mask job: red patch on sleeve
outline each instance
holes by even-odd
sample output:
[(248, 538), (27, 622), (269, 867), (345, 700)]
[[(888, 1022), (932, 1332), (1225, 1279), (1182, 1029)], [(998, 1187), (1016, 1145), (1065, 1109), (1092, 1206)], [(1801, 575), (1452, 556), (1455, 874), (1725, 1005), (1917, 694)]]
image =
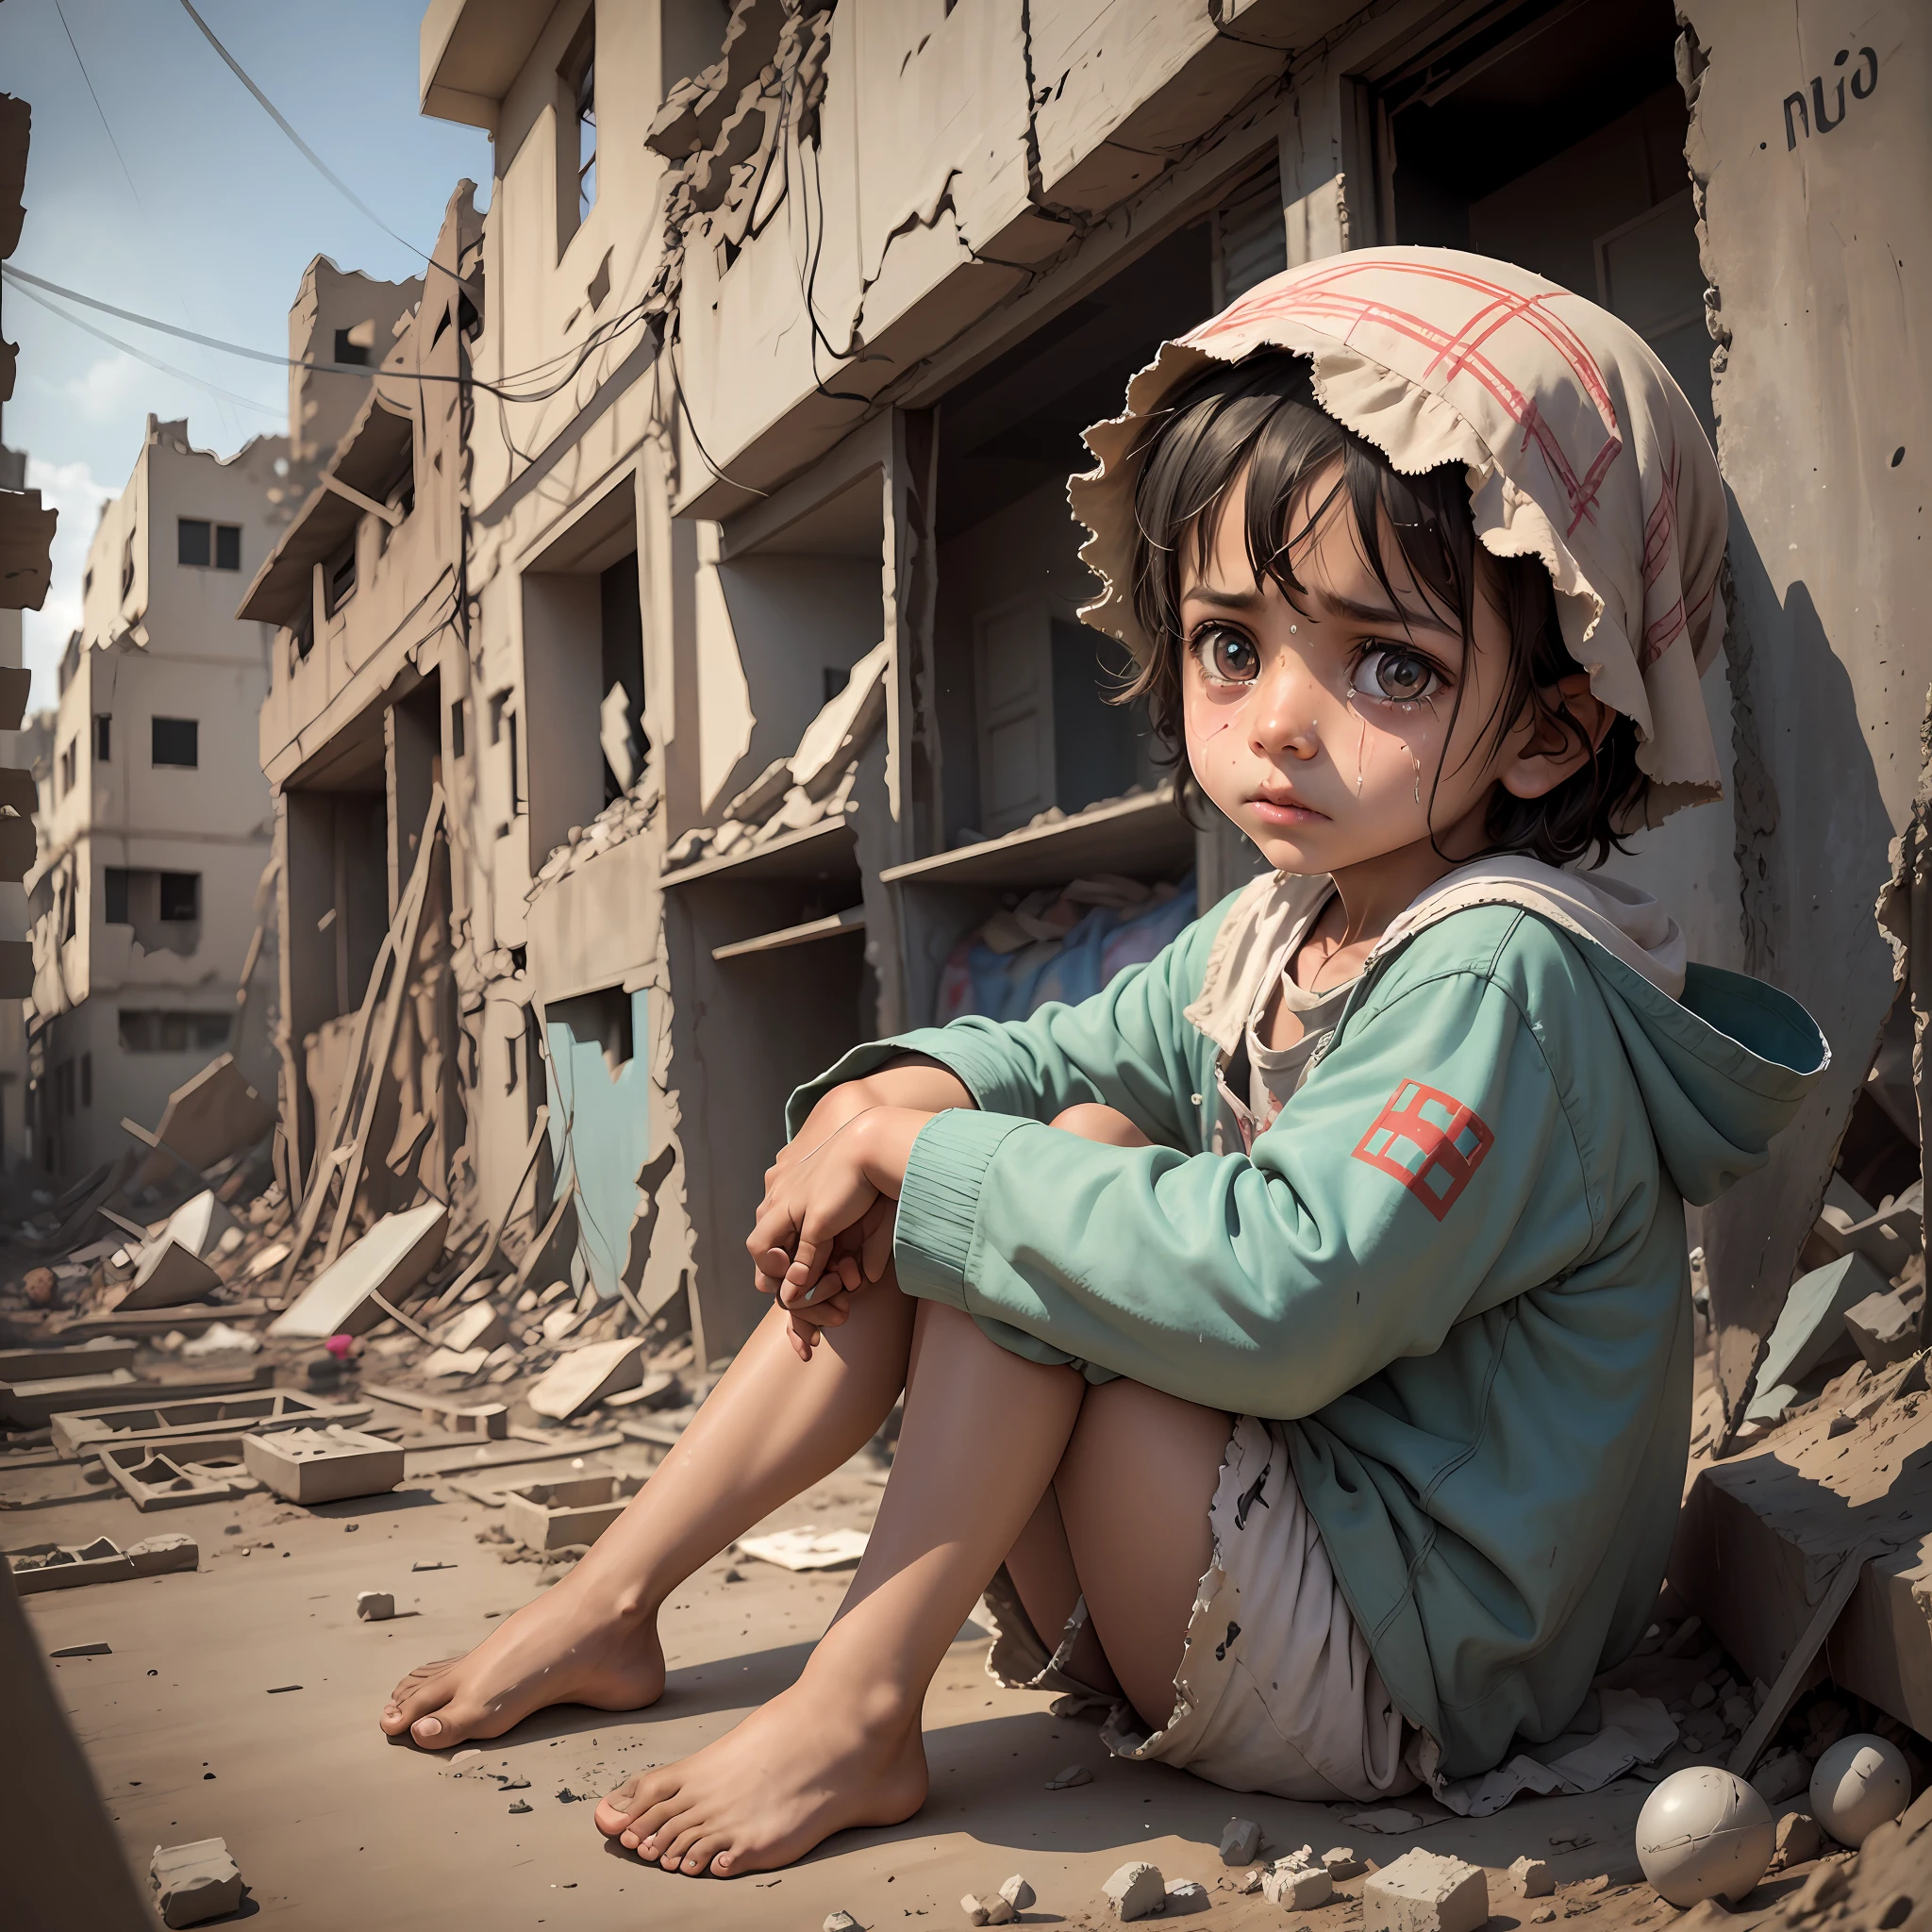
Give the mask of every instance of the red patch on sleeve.
[(1404, 1080), (1354, 1150), (1354, 1158), (1392, 1176), (1440, 1222), (1444, 1219), (1493, 1143), (1493, 1134), (1474, 1111), (1448, 1094), (1416, 1081)]

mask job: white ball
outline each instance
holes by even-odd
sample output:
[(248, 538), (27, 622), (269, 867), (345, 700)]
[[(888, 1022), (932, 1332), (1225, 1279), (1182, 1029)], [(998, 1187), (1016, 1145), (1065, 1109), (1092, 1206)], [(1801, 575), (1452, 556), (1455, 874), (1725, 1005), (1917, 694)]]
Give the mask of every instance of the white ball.
[(1897, 1818), (1910, 1799), (1910, 1773), (1903, 1754), (1890, 1742), (1874, 1734), (1853, 1734), (1839, 1740), (1821, 1755), (1814, 1769), (1809, 1788), (1811, 1809), (1819, 1824), (1839, 1842), (1856, 1848), (1880, 1824)]
[(1691, 1766), (1659, 1781), (1642, 1807), (1636, 1827), (1636, 1851), (1645, 1877), (1667, 1903), (1681, 1909), (1714, 1896), (1736, 1902), (1748, 1893), (1766, 1871), (1774, 1849), (1775, 1827), (1765, 1800), (1743, 1780), (1718, 1767)]

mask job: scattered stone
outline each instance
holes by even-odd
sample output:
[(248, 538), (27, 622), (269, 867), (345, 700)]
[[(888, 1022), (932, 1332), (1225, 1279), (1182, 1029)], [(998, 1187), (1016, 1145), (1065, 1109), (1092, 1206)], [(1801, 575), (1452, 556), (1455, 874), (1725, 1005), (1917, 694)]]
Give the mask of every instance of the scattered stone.
[(1898, 1291), (1890, 1291), (1871, 1294), (1845, 1310), (1844, 1328), (1873, 1369), (1879, 1369), (1915, 1354), (1918, 1348), (1918, 1307), (1907, 1305)]
[(1555, 1881), (1546, 1861), (1525, 1856), (1517, 1859), (1509, 1868), (1509, 1875), (1517, 1890), (1526, 1898), (1550, 1896), (1555, 1890)]
[(1719, 1714), (1728, 1728), (1740, 1733), (1749, 1728), (1756, 1714), (1749, 1698), (1740, 1691), (1732, 1691), (1721, 1704)]
[(1209, 1908), (1211, 1903), (1207, 1889), (1197, 1881), (1182, 1880), (1171, 1884), (1166, 1890), (1167, 1908), (1185, 1914)]
[(1065, 1767), (1045, 1784), (1045, 1789), (1051, 1790), (1066, 1790), (1092, 1783), (1093, 1774), (1087, 1767), (1075, 1764)]
[(1221, 1836), (1219, 1851), (1224, 1864), (1230, 1867), (1251, 1864), (1257, 1857), (1261, 1835), (1258, 1824), (1252, 1820), (1233, 1816), (1227, 1822)]
[(971, 1924), (979, 1925), (1010, 1924), (1015, 1916), (1015, 1908), (1008, 1900), (997, 1894), (986, 1897), (965, 1894), (960, 1901), (961, 1907)]
[(65, 1645), (48, 1653), (53, 1659), (111, 1655), (111, 1646), (104, 1641), (93, 1641)]
[(1557, 1915), (1555, 1907), (1551, 1906), (1542, 1906), (1528, 1913), (1525, 1923), (1533, 1924), (1552, 1923), (1556, 1920)]
[(1006, 1880), (1000, 1888), (1000, 1896), (1018, 1912), (1026, 1910), (1036, 1903), (1036, 1891), (1024, 1875), (1016, 1874)]
[(1260, 1890), (1266, 1874), (1263, 1868), (1257, 1867), (1247, 1872), (1235, 1885), (1235, 1889), (1238, 1893), (1246, 1895), (1256, 1893)]
[(521, 1814), (532, 1812), (533, 1807), (529, 1803), (518, 1799), (507, 1807), (509, 1814)]
[(1291, 1911), (1307, 1910), (1328, 1903), (1334, 1894), (1333, 1882), (1326, 1871), (1319, 1866), (1303, 1864), (1293, 1859), (1283, 1859), (1264, 1875), (1260, 1888), (1264, 1898)]
[(1321, 1863), (1332, 1880), (1339, 1883), (1359, 1875), (1367, 1869), (1366, 1863), (1352, 1847), (1334, 1847), (1323, 1854)]
[(1708, 1680), (1701, 1682), (1693, 1689), (1690, 1699), (1691, 1707), (1699, 1709), (1705, 1708), (1716, 1703), (1716, 1690)]
[(456, 1752), (449, 1761), (452, 1767), (459, 1771), (482, 1761), (484, 1754), (480, 1748), (469, 1747)]
[(1815, 1818), (1806, 1812), (1790, 1812), (1777, 1820), (1774, 1870), (1809, 1862), (1819, 1857), (1824, 1847), (1824, 1834)]
[(1118, 1868), (1106, 1882), (1103, 1890), (1115, 1918), (1123, 1922), (1131, 1922), (1161, 1912), (1166, 1903), (1165, 1882), (1158, 1867), (1143, 1861), (1132, 1861)]
[(242, 1903), (242, 1879), (222, 1838), (212, 1838), (172, 1847), (156, 1847), (151, 1859), (150, 1878), (163, 1924), (171, 1928), (187, 1927), (237, 1911)]
[(366, 1590), (358, 1592), (355, 1611), (358, 1619), (364, 1621), (384, 1621), (393, 1618), (395, 1611), (393, 1592)]
[(1600, 1874), (1587, 1879), (1577, 1887), (1578, 1894), (1585, 1896), (1598, 1896), (1608, 1890), (1610, 1881), (1607, 1874)]
[(823, 1922), (822, 1932), (864, 1932), (859, 1923), (849, 1911), (841, 1909), (831, 1912)]
[(1416, 1848), (1369, 1877), (1363, 1888), (1364, 1932), (1479, 1932), (1489, 1918), (1488, 1884), (1484, 1871), (1454, 1857)]

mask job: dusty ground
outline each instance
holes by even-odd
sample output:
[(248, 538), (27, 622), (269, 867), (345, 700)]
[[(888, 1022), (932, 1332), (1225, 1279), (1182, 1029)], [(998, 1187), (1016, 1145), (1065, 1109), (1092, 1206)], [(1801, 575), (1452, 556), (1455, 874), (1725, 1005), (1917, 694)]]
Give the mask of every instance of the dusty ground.
[[(838, 1907), (870, 1929), (921, 1917), (961, 1926), (959, 1896), (1024, 1872), (1040, 1895), (1025, 1923), (1087, 1924), (1104, 1921), (1103, 1879), (1129, 1857), (1210, 1887), (1212, 1922), (1232, 1928), (1282, 1924), (1282, 1908), (1232, 1891), (1214, 1847), (1231, 1811), (1257, 1818), (1276, 1851), (1348, 1843), (1380, 1864), (1417, 1843), (1491, 1866), (1491, 1932), (1524, 1923), (1534, 1907), (1512, 1895), (1502, 1870), (1524, 1852), (1548, 1859), (1558, 1881), (1557, 1917), (1601, 1913), (1596, 1927), (1673, 1924), (1678, 1917), (1638, 1880), (1630, 1831), (1648, 1787), (1633, 1778), (1591, 1797), (1526, 1801), (1488, 1821), (1443, 1820), (1401, 1839), (1345, 1826), (1349, 1810), (1229, 1794), (1169, 1769), (1112, 1761), (1091, 1725), (1055, 1720), (1043, 1696), (1002, 1690), (984, 1674), (985, 1633), (969, 1624), (936, 1680), (926, 1713), (933, 1795), (907, 1826), (841, 1836), (791, 1872), (726, 1882), (676, 1878), (605, 1848), (586, 1804), (633, 1769), (685, 1755), (791, 1678), (840, 1599), (843, 1577), (800, 1577), (743, 1558), (709, 1564), (668, 1606), (664, 1632), (672, 1676), (661, 1705), (633, 1717), (558, 1709), (525, 1724), (464, 1769), (383, 1739), (375, 1723), (386, 1690), (414, 1661), (459, 1653), (543, 1587), (543, 1572), (475, 1539), (498, 1514), (426, 1474), (384, 1497), (297, 1511), (266, 1495), (142, 1515), (118, 1491), (91, 1490), (75, 1465), (9, 1457), (0, 1468), (0, 1541), (8, 1546), (187, 1530), (201, 1542), (200, 1572), (42, 1593), (25, 1601), (45, 1649), (105, 1641), (112, 1654), (50, 1665), (130, 1856), (142, 1874), (154, 1846), (220, 1835), (239, 1860), (257, 1912), (292, 1928), (610, 1926), (815, 1928)], [(880, 1493), (857, 1464), (774, 1518), (772, 1524), (866, 1524)], [(359, 1589), (393, 1590), (402, 1616), (384, 1624), (358, 1624), (353, 1603)], [(1361, 1922), (1353, 1896), (1294, 1921), (1341, 1932)], [(1045, 1780), (1076, 1761), (1094, 1772), (1091, 1785), (1050, 1793)], [(1768, 1907), (1803, 1879), (1803, 1871), (1764, 1885), (1750, 1905)], [(1591, 1839), (1579, 1849), (1554, 1850), (1551, 1839)]]

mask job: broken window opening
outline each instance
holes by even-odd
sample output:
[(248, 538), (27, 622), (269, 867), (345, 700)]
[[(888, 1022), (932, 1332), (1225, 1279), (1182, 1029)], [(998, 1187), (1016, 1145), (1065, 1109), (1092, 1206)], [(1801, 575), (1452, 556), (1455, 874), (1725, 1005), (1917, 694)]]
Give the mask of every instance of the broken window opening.
[(63, 799), (75, 789), (77, 776), (77, 740), (70, 740), (59, 753), (58, 761), (58, 796)]
[(158, 916), (163, 922), (187, 923), (198, 920), (200, 876), (197, 873), (158, 872)]
[(111, 714), (95, 714), (93, 721), (94, 730), (93, 755), (97, 762), (106, 763), (111, 761)]
[(82, 1053), (79, 1062), (79, 1104), (82, 1109), (91, 1109), (92, 1103), (92, 1075), (91, 1053)]
[(452, 700), (450, 707), (450, 734), (451, 753), (453, 759), (461, 759), (465, 755), (465, 708), (462, 699)]
[(151, 762), (154, 766), (191, 769), (198, 768), (198, 720), (155, 716), (151, 721)]
[(575, 178), (575, 226), (580, 226), (594, 206), (596, 192), (596, 143), (594, 9), (592, 6), (561, 70), (571, 102), (570, 125), (574, 126), (574, 151), (567, 159)]
[(358, 367), (368, 367), (373, 347), (373, 323), (364, 323), (352, 326), (334, 330), (333, 359), (338, 364)]
[(599, 740), (604, 755), (604, 803), (608, 806), (630, 789), (641, 774), (650, 741), (643, 725), (642, 625), (638, 556), (634, 551), (600, 574), (600, 687), (603, 693), (599, 720)]
[(1669, 0), (1583, 0), (1579, 6), (1515, 0), (1428, 44), (1412, 44), (1373, 82), (1376, 157), (1376, 242), (1449, 246), (1510, 260), (1602, 304), (1649, 341), (1712, 434), (1710, 355), (1690, 177), (1684, 155), (1689, 111), (1675, 74), (1676, 22)]
[(355, 544), (353, 536), (327, 566), (326, 586), (326, 609), (329, 616), (335, 615), (354, 594), (357, 587), (357, 569)]
[(221, 1050), (228, 1044), (231, 1028), (230, 1016), (225, 1013), (160, 1008), (121, 1008), (118, 1013), (118, 1035), (122, 1050), (132, 1053), (205, 1053)]

